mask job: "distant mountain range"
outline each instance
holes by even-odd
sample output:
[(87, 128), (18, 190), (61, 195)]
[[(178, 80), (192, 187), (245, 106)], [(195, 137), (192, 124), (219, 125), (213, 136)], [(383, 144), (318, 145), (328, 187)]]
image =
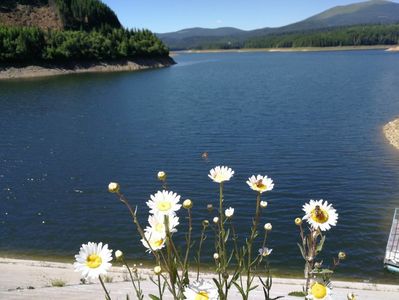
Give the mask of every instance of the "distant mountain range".
[(330, 9), (299, 22), (285, 26), (276, 28), (264, 28), (247, 31), (229, 27), (225, 27), (213, 29), (201, 28), (190, 28), (168, 33), (157, 34), (159, 38), (167, 44), (171, 50), (196, 49), (203, 49), (210, 45), (218, 45), (222, 48), (234, 44), (241, 44), (250, 39), (266, 37), (272, 35), (291, 34), (297, 32), (305, 32), (330, 29), (335, 28), (356, 25), (385, 24), (390, 24), (399, 23), (399, 4), (393, 2), (382, 0), (373, 0), (344, 6), (338, 6)]

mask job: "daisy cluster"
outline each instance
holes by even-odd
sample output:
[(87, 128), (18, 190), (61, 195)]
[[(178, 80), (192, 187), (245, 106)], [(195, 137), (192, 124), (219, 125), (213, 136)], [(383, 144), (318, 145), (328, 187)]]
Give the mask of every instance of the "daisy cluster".
[(179, 219), (176, 213), (181, 207), (180, 200), (180, 196), (171, 191), (162, 190), (164, 191), (158, 191), (155, 195), (151, 195), (146, 204), (150, 209), (150, 214), (148, 220), (149, 225), (145, 229), (145, 238), (141, 239), (141, 241), (148, 251), (156, 251), (164, 248), (166, 239), (167, 229), (171, 234), (177, 232), (177, 227), (179, 224)]

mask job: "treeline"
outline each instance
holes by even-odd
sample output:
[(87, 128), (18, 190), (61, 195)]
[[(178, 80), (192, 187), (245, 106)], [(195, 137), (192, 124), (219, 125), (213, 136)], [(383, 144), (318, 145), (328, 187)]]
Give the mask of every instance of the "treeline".
[(99, 29), (105, 27), (118, 28), (122, 27), (115, 13), (105, 4), (97, 0), (54, 0), (60, 13), (65, 29), (78, 30), (86, 30)]
[(147, 30), (107, 29), (87, 31), (51, 31), (45, 32), (36, 28), (0, 27), (0, 62), (7, 63), (51, 62), (82, 61), (95, 61), (125, 59), (132, 59), (140, 57), (163, 57), (169, 55), (169, 50), (153, 33)]
[(243, 48), (280, 48), (303, 47), (326, 47), (349, 46), (387, 45), (391, 45), (398, 44), (399, 40), (399, 24), (394, 24), (392, 25), (373, 25), (355, 26), (338, 28), (315, 31), (309, 31), (275, 35), (270, 35), (262, 37), (249, 39), (240, 46)]
[(233, 36), (229, 37), (210, 37), (206, 38), (202, 37), (187, 39), (180, 41), (175, 41), (172, 48), (176, 50), (189, 49), (196, 49), (200, 50), (213, 49), (230, 49), (253, 48), (283, 48), (306, 47), (328, 47), (351, 46), (388, 45), (395, 45), (399, 43), (399, 24), (391, 24), (389, 25), (364, 25), (339, 27), (317, 30), (300, 31), (287, 33), (269, 34), (262, 36), (249, 38), (237, 37)]

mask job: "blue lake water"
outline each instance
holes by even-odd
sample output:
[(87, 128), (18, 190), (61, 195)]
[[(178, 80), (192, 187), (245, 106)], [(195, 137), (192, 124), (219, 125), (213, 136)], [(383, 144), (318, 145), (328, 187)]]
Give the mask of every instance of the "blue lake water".
[[(367, 280), (396, 281), (398, 277), (383, 270), (383, 259), (394, 208), (399, 206), (399, 152), (387, 144), (382, 134), (382, 126), (399, 114), (399, 56), (381, 51), (354, 52), (181, 54), (175, 57), (177, 65), (166, 69), (131, 73), (87, 74), (28, 80), (0, 81), (0, 252), (48, 256), (73, 256), (85, 241), (103, 241), (109, 243), (112, 249), (122, 249), (133, 259), (151, 258), (144, 252), (127, 210), (107, 189), (108, 182), (117, 180), (132, 203), (138, 206), (140, 217), (144, 224), (148, 213), (145, 203), (160, 187), (155, 177), (158, 170), (165, 170), (169, 175), (169, 184), (172, 190), (195, 201), (194, 217), (198, 225), (204, 218), (212, 219), (205, 208), (208, 203), (218, 203), (218, 186), (207, 178), (208, 169), (220, 164), (231, 166), (237, 174), (225, 186), (226, 205), (236, 208), (235, 221), (243, 235), (248, 229), (255, 206), (255, 195), (246, 185), (245, 180), (253, 174), (266, 174), (275, 180), (275, 189), (262, 198), (270, 202), (262, 222), (274, 224), (268, 247), (274, 248), (270, 263), (282, 274), (300, 274), (303, 262), (296, 245), (298, 234), (293, 218), (302, 215), (301, 206), (310, 199), (326, 199), (333, 203), (339, 214), (338, 226), (329, 232), (326, 243), (325, 262), (329, 262), (329, 256), (345, 249), (349, 257), (338, 271), (341, 276)], [(209, 152), (209, 158), (206, 162), (200, 154)]]

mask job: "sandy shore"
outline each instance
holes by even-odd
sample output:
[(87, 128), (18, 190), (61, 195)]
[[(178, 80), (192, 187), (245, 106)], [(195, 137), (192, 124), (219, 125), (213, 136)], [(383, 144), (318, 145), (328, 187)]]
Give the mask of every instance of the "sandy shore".
[(396, 119), (388, 123), (383, 127), (383, 131), (385, 135), (385, 136), (391, 145), (392, 145), (396, 148), (399, 149), (399, 118)]
[(166, 67), (175, 64), (174, 60), (171, 58), (145, 58), (128, 61), (103, 62), (97, 63), (71, 63), (60, 65), (54, 65), (50, 64), (44, 65), (16, 66), (0, 66), (0, 80), (9, 79), (28, 78), (52, 76), (58, 75), (82, 73), (114, 72), (127, 71), (137, 71), (141, 70)]
[(330, 47), (311, 47), (289, 48), (254, 48), (232, 49), (220, 49), (198, 50), (187, 50), (177, 51), (171, 52), (175, 54), (182, 53), (211, 53), (234, 52), (312, 52), (335, 51), (345, 51), (368, 50), (386, 50), (391, 49), (390, 46), (384, 45), (376, 45), (374, 46), (352, 46)]
[[(24, 260), (4, 258), (0, 258), (0, 299), (6, 299), (10, 300), (19, 299), (58, 299), (62, 300), (95, 299), (103, 299), (103, 293), (100, 285), (97, 281), (89, 284), (82, 284), (80, 280), (80, 274), (74, 272), (72, 264), (42, 261)], [(365, 300), (375, 300), (379, 299), (390, 300), (395, 300), (399, 299), (399, 286), (395, 285), (380, 285), (363, 283), (347, 282), (334, 282), (334, 300), (345, 300), (348, 292), (353, 292), (359, 296), (358, 299)], [(130, 282), (126, 281), (127, 275), (126, 271), (122, 268), (118, 267), (113, 267), (109, 275), (112, 279), (112, 283), (105, 283), (111, 292), (112, 299), (126, 299), (126, 294), (130, 294), (130, 299), (135, 299)], [(301, 290), (303, 281), (296, 279), (285, 279), (277, 278), (273, 280), (272, 296), (284, 296), (284, 299), (292, 300), (301, 298), (288, 296), (289, 292)], [(143, 279), (142, 284), (146, 297), (150, 293), (154, 293), (154, 286), (148, 278), (152, 273), (147, 269), (140, 269), (140, 274)], [(252, 294), (252, 299), (264, 299), (262, 288), (257, 288)], [(51, 282), (55, 280), (62, 280), (66, 285), (62, 287), (53, 287)], [(240, 299), (237, 291), (233, 290), (229, 299)], [(213, 274), (203, 274), (202, 278), (211, 278)], [(164, 299), (172, 299), (170, 296)]]
[(386, 50), (386, 51), (391, 52), (398, 52), (399, 50), (399, 46), (394, 46), (396, 47), (391, 47), (387, 49)]

